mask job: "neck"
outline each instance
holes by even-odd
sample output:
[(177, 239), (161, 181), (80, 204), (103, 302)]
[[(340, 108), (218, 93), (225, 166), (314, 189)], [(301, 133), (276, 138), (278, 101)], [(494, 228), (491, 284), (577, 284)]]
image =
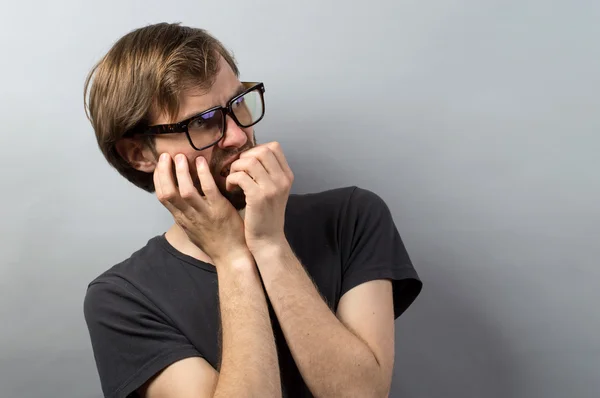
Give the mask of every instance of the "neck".
[[(183, 229), (179, 225), (175, 223), (169, 229), (166, 233), (165, 236), (170, 245), (174, 247), (177, 251), (201, 261), (211, 264), (213, 264), (212, 259), (203, 251), (193, 243), (191, 241)], [(245, 213), (245, 208), (239, 211), (240, 216), (244, 219)]]

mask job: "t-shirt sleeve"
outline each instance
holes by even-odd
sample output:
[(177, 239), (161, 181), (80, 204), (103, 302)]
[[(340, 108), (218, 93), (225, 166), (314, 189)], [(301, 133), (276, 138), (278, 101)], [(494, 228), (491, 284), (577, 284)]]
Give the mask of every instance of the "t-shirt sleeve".
[(388, 207), (380, 197), (371, 191), (354, 187), (345, 209), (341, 231), (342, 255), (344, 259), (341, 296), (354, 287), (366, 282), (379, 279), (388, 279), (392, 281), (395, 318), (399, 317), (413, 302), (421, 290), (422, 284), (406, 250)]
[(130, 284), (122, 280), (112, 280), (105, 282), (95, 282), (88, 287), (84, 302), (84, 314), (91, 339), (93, 351), (104, 396), (114, 398), (137, 397), (136, 390), (165, 367), (177, 361), (188, 357), (201, 356), (184, 335), (171, 325), (158, 308)]

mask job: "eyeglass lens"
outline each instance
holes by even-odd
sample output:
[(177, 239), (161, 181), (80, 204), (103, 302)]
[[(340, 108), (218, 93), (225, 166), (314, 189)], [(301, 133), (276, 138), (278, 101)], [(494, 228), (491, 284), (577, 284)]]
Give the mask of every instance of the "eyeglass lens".
[[(220, 109), (201, 114), (196, 118), (190, 121), (188, 125), (188, 131), (193, 144), (197, 148), (208, 146), (218, 141), (223, 137), (224, 121), (224, 112)], [(242, 127), (249, 127), (256, 123), (261, 117), (264, 111), (264, 105), (261, 94), (258, 88), (241, 96), (231, 103), (231, 109), (238, 123)]]

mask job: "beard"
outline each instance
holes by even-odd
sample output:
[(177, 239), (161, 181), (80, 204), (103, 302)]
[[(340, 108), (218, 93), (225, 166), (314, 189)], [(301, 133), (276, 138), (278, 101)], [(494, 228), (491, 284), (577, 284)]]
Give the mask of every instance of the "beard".
[[(230, 202), (237, 211), (244, 209), (246, 206), (246, 201), (245, 194), (241, 188), (237, 186), (231, 191), (227, 191), (225, 183), (221, 179), (221, 172), (224, 162), (256, 146), (257, 144), (255, 135), (253, 134), (252, 140), (248, 140), (244, 146), (229, 150), (224, 150), (215, 145), (213, 151), (209, 167), (211, 173), (221, 194)], [(199, 192), (203, 195), (199, 181), (196, 181)]]

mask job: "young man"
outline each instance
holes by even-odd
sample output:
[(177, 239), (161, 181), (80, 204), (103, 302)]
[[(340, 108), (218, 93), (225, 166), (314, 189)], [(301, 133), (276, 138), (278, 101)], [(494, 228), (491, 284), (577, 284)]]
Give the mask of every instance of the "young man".
[(256, 144), (253, 127), (265, 115), (264, 84), (240, 82), (236, 63), (221, 43), (202, 30), (171, 24), (157, 24), (133, 31), (119, 40), (91, 72), (85, 87), (90, 99), (86, 105), (100, 148), (111, 165), (134, 184), (153, 193), (172, 214), (175, 222), (165, 234), (152, 238), (147, 245), (94, 280), (88, 288), (83, 307), (104, 394), (108, 397), (186, 398), (190, 397), (381, 397), (389, 395), (394, 360), (394, 321), (413, 301), (422, 288), (386, 205), (375, 193), (353, 187), (306, 195), (288, 195), (294, 178), (279, 143)]

